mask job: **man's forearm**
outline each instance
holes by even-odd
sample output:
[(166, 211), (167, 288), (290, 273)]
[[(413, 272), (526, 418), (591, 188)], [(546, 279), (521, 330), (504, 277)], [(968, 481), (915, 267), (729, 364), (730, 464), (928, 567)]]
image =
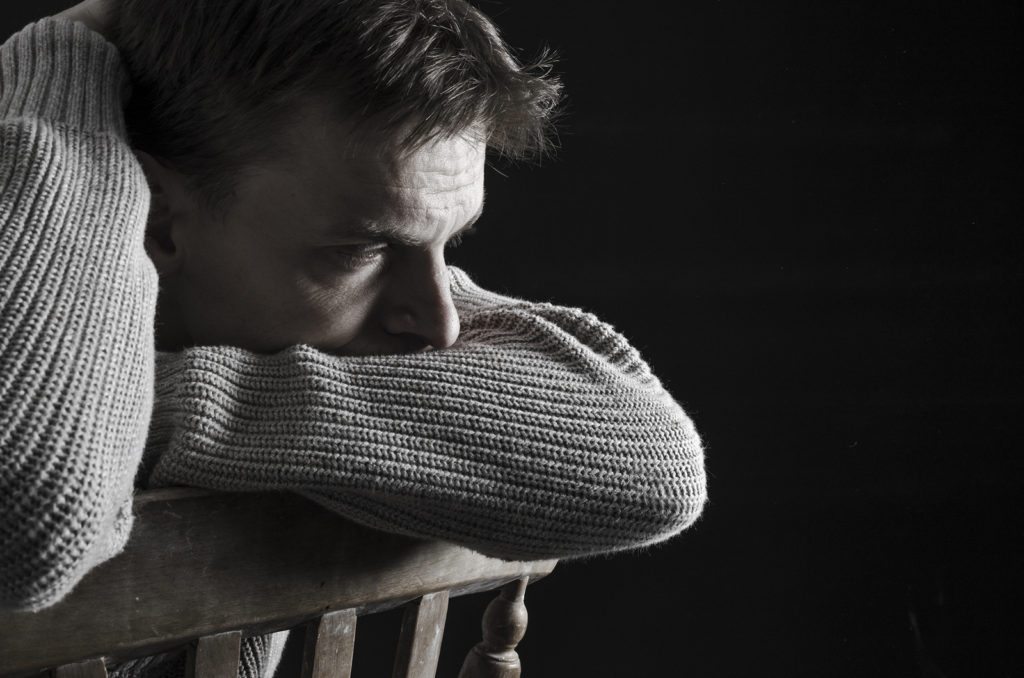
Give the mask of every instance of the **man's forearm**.
[(128, 147), (121, 107), (127, 80), (115, 48), (81, 25), (62, 20), (44, 20), (13, 36), (0, 50), (0, 415), (0, 605), (37, 609), (57, 601), (94, 565), (121, 550), (130, 528), (132, 482), (151, 412), (154, 355), (152, 329), (157, 286), (155, 273), (142, 248), (147, 198), (145, 180)]
[(400, 356), (337, 357), (303, 346), (268, 357), (228, 348), (196, 348), (159, 357), (158, 398), (149, 453), (158, 459), (152, 478), (154, 484), (189, 484), (225, 490), (290, 490), (300, 492), (354, 519), (380, 529), (459, 542), (493, 555), (523, 559), (576, 556), (633, 547), (662, 540), (691, 524), (698, 517), (706, 496), (702, 449), (694, 426), (624, 339), (609, 326), (578, 310), (503, 298), (480, 290), (456, 269), (453, 290), (465, 330), (452, 349)]

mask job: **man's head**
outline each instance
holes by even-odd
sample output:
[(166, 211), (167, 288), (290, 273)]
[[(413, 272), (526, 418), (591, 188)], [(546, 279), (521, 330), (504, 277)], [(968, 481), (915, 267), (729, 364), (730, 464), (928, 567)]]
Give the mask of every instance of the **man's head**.
[(560, 87), (542, 63), (524, 69), (515, 61), (487, 18), (460, 0), (123, 0), (114, 36), (129, 66), (135, 91), (126, 113), (132, 138), (154, 193), (146, 248), (162, 275), (161, 318), (164, 345), (233, 344), (265, 352), (304, 342), (343, 354), (387, 353), (450, 345), (459, 332), (448, 289), (443, 249), (482, 209), (484, 158), (488, 147), (513, 158), (542, 151)]

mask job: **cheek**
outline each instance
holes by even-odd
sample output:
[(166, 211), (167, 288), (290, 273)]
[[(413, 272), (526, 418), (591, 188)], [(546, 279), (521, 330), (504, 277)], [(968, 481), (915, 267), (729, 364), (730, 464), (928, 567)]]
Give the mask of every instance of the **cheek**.
[(270, 257), (253, 244), (237, 244), (213, 238), (194, 243), (183, 274), (183, 309), (194, 337), (204, 343), (226, 343), (256, 350), (266, 350), (286, 328), (301, 325), (305, 304), (295, 290), (279, 257)]
[(330, 335), (333, 343), (346, 340), (363, 330), (367, 324), (371, 323), (377, 302), (379, 285), (373, 276), (353, 274), (326, 276), (310, 274), (304, 270), (297, 275), (293, 287), (297, 301), (307, 319), (311, 320), (313, 325)]
[(302, 343), (329, 350), (341, 348), (361, 335), (371, 334), (383, 278), (371, 271), (359, 273), (339, 273), (336, 266), (317, 266), (295, 250), (280, 246), (262, 247), (257, 243), (235, 244), (211, 241), (191, 263), (186, 304), (193, 335), (207, 343), (225, 343), (261, 351), (274, 351)]
[(188, 260), (188, 278), (200, 304), (208, 303), (229, 310), (234, 306), (247, 310), (273, 300), (275, 291), (281, 287), (273, 282), (278, 276), (274, 262), (265, 260), (260, 250), (249, 245), (240, 245), (212, 238), (197, 244), (195, 252)]

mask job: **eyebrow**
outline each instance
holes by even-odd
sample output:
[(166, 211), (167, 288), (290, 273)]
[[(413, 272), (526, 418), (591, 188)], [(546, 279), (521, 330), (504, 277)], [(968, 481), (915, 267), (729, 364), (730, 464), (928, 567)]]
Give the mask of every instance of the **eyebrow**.
[[(346, 237), (363, 238), (387, 242), (391, 244), (412, 247), (419, 245), (420, 241), (414, 238), (410, 238), (400, 227), (376, 222), (365, 222), (344, 230)], [(483, 213), (485, 204), (486, 193), (480, 206), (474, 215), (449, 239), (454, 238), (472, 229)]]

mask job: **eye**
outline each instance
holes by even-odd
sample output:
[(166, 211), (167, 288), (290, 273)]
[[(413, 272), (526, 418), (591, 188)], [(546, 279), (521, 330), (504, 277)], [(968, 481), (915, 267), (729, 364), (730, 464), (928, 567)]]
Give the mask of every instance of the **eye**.
[(388, 248), (388, 244), (361, 244), (359, 245), (349, 245), (331, 248), (331, 255), (345, 267), (353, 268), (374, 263), (383, 256)]

